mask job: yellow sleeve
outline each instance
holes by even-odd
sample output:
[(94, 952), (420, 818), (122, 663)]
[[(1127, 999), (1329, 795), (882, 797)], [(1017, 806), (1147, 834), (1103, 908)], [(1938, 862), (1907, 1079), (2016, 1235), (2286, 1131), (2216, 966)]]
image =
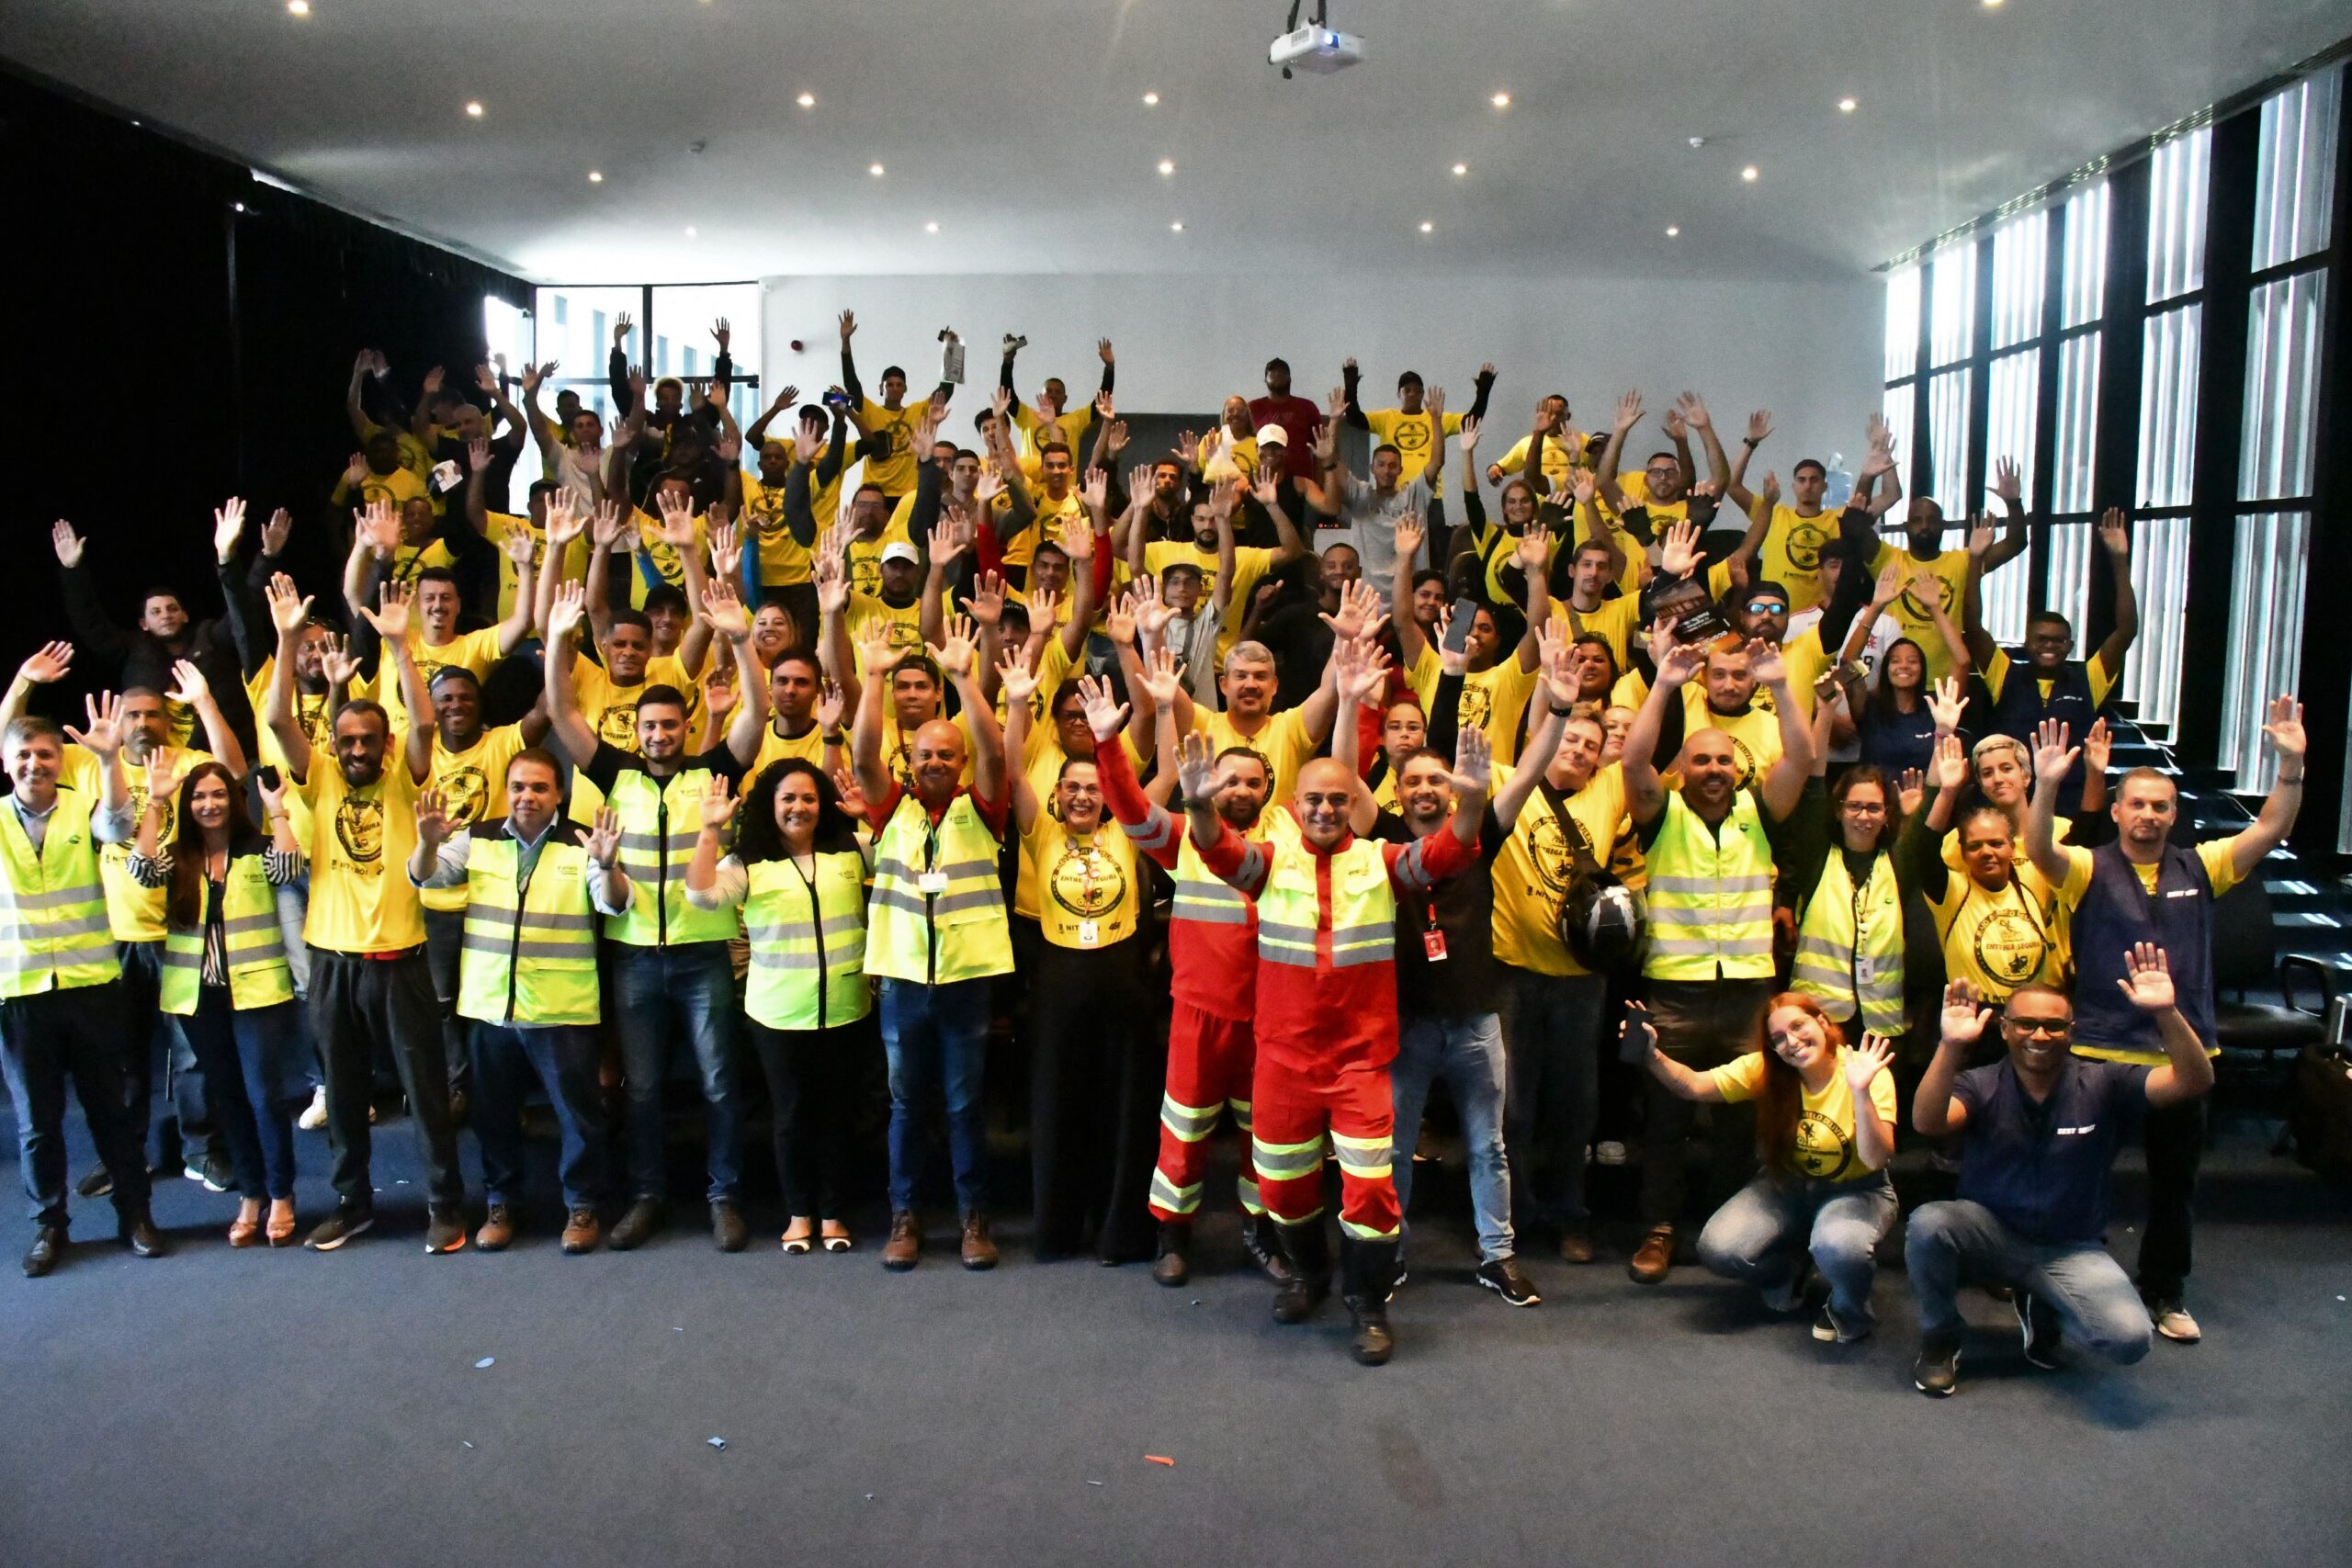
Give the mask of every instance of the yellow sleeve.
[(1891, 1127), (1899, 1127), (1898, 1100), (1893, 1071), (1879, 1073), (1871, 1081), (1869, 1091), (1872, 1106)]
[(1765, 1062), (1761, 1052), (1748, 1050), (1727, 1064), (1710, 1069), (1705, 1076), (1707, 1084), (1725, 1101), (1735, 1103), (1752, 1099), (1761, 1085), (1765, 1069)]
[[(1708, 593), (1712, 599), (1719, 601), (1729, 592), (1732, 584), (1730, 570), (1727, 563), (1716, 562), (1708, 566), (1706, 581)], [(1628, 495), (1628, 503), (1633, 504), (1632, 498)]]
[[(1980, 673), (1988, 693), (1995, 702), (1999, 702), (2007, 676), (2011, 668), (2011, 662), (2005, 651), (1996, 648), (1991, 659)], [(2097, 666), (2094, 660), (2092, 681), (2094, 705), (2104, 699), (2096, 671)]]
[(2112, 690), (2116, 681), (2115, 673), (2108, 669), (2100, 653), (2095, 650), (2085, 666), (2094, 707), (2102, 705)]
[(2216, 897), (2232, 890), (2242, 881), (2234, 866), (2235, 848), (2243, 833), (2224, 839), (2199, 843), (2197, 851)]
[(2067, 862), (2067, 873), (2057, 892), (2060, 904), (2068, 909), (2076, 907), (2086, 893), (2092, 878), (2094, 864), (2093, 851), (2073, 846), (2059, 846)]

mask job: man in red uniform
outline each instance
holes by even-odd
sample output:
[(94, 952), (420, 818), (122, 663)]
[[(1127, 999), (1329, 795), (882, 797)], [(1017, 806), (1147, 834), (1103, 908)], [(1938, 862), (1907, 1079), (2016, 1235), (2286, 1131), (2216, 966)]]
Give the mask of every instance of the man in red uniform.
[(1452, 829), (1403, 845), (1357, 839), (1348, 827), (1356, 783), (1346, 763), (1317, 758), (1300, 769), (1291, 808), (1298, 835), (1253, 843), (1224, 819), (1215, 803), (1235, 764), (1212, 755), (1205, 737), (1185, 736), (1179, 753), (1192, 841), (1208, 870), (1255, 902), (1257, 914), (1257, 1054), (1252, 1082), (1253, 1152), (1261, 1194), (1291, 1267), (1273, 1303), (1277, 1322), (1302, 1322), (1329, 1291), (1330, 1264), (1321, 1215), (1322, 1149), (1327, 1132), (1341, 1163), (1342, 1293), (1353, 1319), (1355, 1358), (1366, 1366), (1385, 1363), (1394, 1347), (1385, 1306), (1395, 1283), (1401, 1214), (1391, 1174), (1393, 1109), (1388, 1065), (1398, 1050), (1398, 1012), (1392, 942), (1397, 895), (1419, 896), (1476, 862), (1490, 757), (1483, 730), (1464, 728), (1451, 782), (1458, 799)]
[[(1159, 1153), (1148, 1204), (1160, 1227), (1153, 1278), (1171, 1288), (1188, 1280), (1191, 1235), (1207, 1161), (1209, 1138), (1227, 1106), (1245, 1142), (1238, 1186), (1246, 1250), (1278, 1284), (1288, 1273), (1274, 1247), (1246, 1140), (1251, 1135), (1256, 914), (1253, 903), (1210, 874), (1184, 838), (1182, 823), (1161, 805), (1175, 779), (1167, 768), (1148, 790), (1138, 783), (1123, 747), (1098, 741), (1095, 759), (1106, 804), (1138, 851), (1175, 876), (1175, 900), (1168, 931), (1173, 998)], [(1218, 817), (1253, 842), (1290, 830), (1286, 815), (1263, 813), (1272, 791), (1272, 773), (1263, 756), (1237, 746), (1216, 759), (1231, 764), (1214, 802)], [(1158, 709), (1158, 745), (1171, 756), (1177, 746), (1176, 697), (1182, 680), (1171, 651), (1159, 648), (1147, 665), (1141, 683)], [(1117, 736), (1128, 715), (1102, 684), (1081, 681), (1088, 721), (1098, 736)]]

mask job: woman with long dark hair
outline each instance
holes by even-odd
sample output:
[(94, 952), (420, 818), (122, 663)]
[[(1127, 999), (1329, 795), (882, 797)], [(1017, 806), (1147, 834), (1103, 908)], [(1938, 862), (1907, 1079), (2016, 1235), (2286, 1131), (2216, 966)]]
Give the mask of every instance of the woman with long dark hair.
[[(271, 833), (266, 839), (251, 825), (236, 779), (223, 764), (207, 760), (179, 777), (151, 776), (149, 809), (142, 814), (127, 869), (141, 886), (165, 888), (165, 944), (159, 995), (163, 1011), (177, 1016), (200, 1070), (235, 1173), (241, 1205), (227, 1236), (232, 1247), (290, 1246), (295, 1238), (293, 1118), (281, 1091), (284, 1055), (297, 1030), (292, 978), (277, 912), (276, 889), (299, 880), (305, 865), (287, 817), (283, 786), (259, 785)], [(167, 845), (162, 832), (176, 801), (176, 826)]]
[(1897, 1218), (1896, 1199), (1885, 1168), (1893, 1154), (1896, 1107), (1887, 1041), (1868, 1032), (1858, 1048), (1846, 1045), (1844, 1032), (1812, 996), (1786, 991), (1772, 998), (1765, 1012), (1760, 1046), (1709, 1071), (1692, 1071), (1650, 1044), (1647, 1066), (1673, 1094), (1697, 1102), (1756, 1101), (1761, 1172), (1711, 1216), (1697, 1243), (1701, 1258), (1713, 1273), (1756, 1285), (1768, 1309), (1786, 1313), (1803, 1308), (1807, 1258), (1828, 1283), (1828, 1300), (1812, 1327), (1815, 1339), (1846, 1343), (1866, 1337), (1875, 1324), (1870, 1301), (1876, 1246)]
[(845, 1134), (861, 1052), (871, 1038), (872, 995), (864, 969), (871, 849), (857, 834), (830, 778), (806, 759), (788, 758), (763, 768), (741, 796), (741, 823), (734, 850), (721, 858), (720, 845), (738, 807), (723, 776), (714, 778), (703, 800), (701, 832), (684, 880), (687, 902), (700, 909), (741, 907), (751, 952), (743, 1004), (773, 1104), (774, 1152), (789, 1220), (781, 1240), (786, 1253), (849, 1251), (854, 1243), (842, 1218)]

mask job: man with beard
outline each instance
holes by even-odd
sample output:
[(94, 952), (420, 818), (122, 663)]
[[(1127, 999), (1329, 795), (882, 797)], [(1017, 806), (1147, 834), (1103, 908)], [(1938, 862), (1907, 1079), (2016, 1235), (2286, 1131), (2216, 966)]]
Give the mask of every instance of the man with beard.
[(311, 604), (283, 574), (270, 582), (266, 597), (278, 644), (266, 713), (296, 789), (310, 808), (311, 890), (304, 934), (311, 954), (308, 1001), (312, 1030), (322, 1060), (337, 1209), (311, 1231), (307, 1245), (321, 1251), (335, 1250), (374, 1224), (369, 1130), (373, 1061), (379, 1049), (391, 1055), (410, 1104), (413, 1125), (428, 1178), (428, 1252), (451, 1253), (464, 1246), (463, 1184), (448, 1098), (448, 1071), (435, 999), (417, 890), (400, 870), (415, 845), (415, 803), (430, 771), (433, 728), (425, 717), (428, 699), (409, 640), (412, 594), (401, 583), (383, 584), (380, 610), (361, 609), (398, 671), (411, 722), (399, 758), (390, 757), (392, 730), (382, 706), (364, 698), (346, 705), (334, 716), (332, 758), (318, 757), (296, 716), (294, 668)]
[(2015, 464), (2005, 457), (1996, 463), (1994, 489), (2007, 511), (2007, 526), (1996, 543), (1988, 525), (1973, 532), (1961, 550), (1943, 548), (1946, 523), (1941, 506), (1930, 497), (1914, 496), (1909, 502), (1902, 545), (1877, 536), (1878, 522), (1864, 509), (1850, 507), (1840, 515), (1841, 529), (1872, 577), (1896, 563), (1910, 575), (1910, 585), (1890, 610), (1904, 635), (1918, 644), (1927, 655), (1930, 682), (1951, 672), (1952, 661), (1926, 596), (1939, 596), (1944, 615), (1964, 621), (1964, 601), (1973, 570), (1980, 579), (2025, 552), (2027, 514), (2020, 500), (2019, 473)]
[[(1792, 504), (1773, 504), (1758, 550), (1758, 576), (1781, 583), (1790, 592), (1793, 614), (1800, 616), (1826, 603), (1831, 585), (1824, 580), (1824, 569), (1830, 561), (1840, 533), (1838, 517), (1823, 509), (1828, 473), (1819, 458), (1801, 458), (1792, 472)], [(1744, 482), (1748, 465), (1758, 448), (1774, 431), (1770, 409), (1752, 413), (1738, 455), (1732, 460), (1724, 493), (1743, 513), (1753, 513), (1758, 497)], [(1891, 465), (1883, 470), (1865, 472), (1848, 505), (1881, 514), (1900, 497), (1900, 483)], [(1883, 420), (1873, 414), (1865, 439), (1874, 451), (1884, 432)]]
[(1272, 425), (1283, 430), (1286, 472), (1294, 479), (1312, 479), (1317, 473), (1315, 455), (1309, 450), (1325, 423), (1323, 412), (1309, 400), (1292, 393), (1292, 372), (1286, 361), (1278, 357), (1268, 360), (1263, 371), (1267, 395), (1250, 400), (1250, 417), (1257, 427), (1262, 462), (1272, 461), (1262, 454), (1267, 442), (1264, 426)]
[(1399, 375), (1396, 408), (1366, 412), (1360, 401), (1360, 368), (1353, 355), (1343, 360), (1344, 422), (1369, 434), (1377, 442), (1396, 446), (1401, 458), (1399, 483), (1426, 478), (1432, 499), (1428, 509), (1430, 531), (1444, 537), (1444, 476), (1439, 445), (1443, 435), (1459, 434), (1465, 420), (1484, 420), (1496, 371), (1491, 362), (1481, 365), (1476, 379), (1476, 398), (1467, 413), (1448, 413), (1424, 407), (1425, 386), (1421, 375), (1409, 369)]
[[(2035, 793), (2025, 839), (2029, 855), (2071, 914), (2072, 944), (2077, 965), (2076, 1055), (2099, 1060), (2153, 1066), (2159, 1053), (2170, 1055), (2170, 1031), (2141, 1010), (2119, 1004), (2107, 982), (2125, 980), (2118, 955), (2130, 947), (2154, 945), (2166, 962), (2179, 1008), (2204, 1055), (2218, 1055), (2212, 975), (2213, 902), (2250, 877), (2291, 830), (2301, 806), (2307, 741), (2300, 703), (2284, 694), (2272, 702), (2264, 729), (2278, 756), (2278, 773), (2254, 825), (2234, 835), (2186, 847), (2170, 840), (2180, 809), (2176, 782), (2148, 768), (2132, 769), (2120, 781), (2111, 812), (2119, 838), (2095, 850), (2058, 846), (2054, 830), (2054, 806), (2075, 758), (2064, 725), (2045, 721), (2037, 735)], [(2177, 1343), (2195, 1343), (2202, 1333), (2182, 1301), (2192, 1248), (2192, 1199), (2206, 1128), (2201, 1099), (2152, 1108), (2144, 1122), (2150, 1211), (2139, 1250), (2137, 1282), (2158, 1334)]]
[(928, 434), (917, 428), (926, 423), (933, 426), (952, 396), (953, 385), (943, 380), (928, 397), (910, 405), (904, 401), (909, 383), (905, 369), (894, 365), (885, 367), (881, 377), (882, 401), (867, 399), (857, 375), (851, 343), (857, 327), (854, 311), (843, 310), (839, 319), (842, 385), (849, 408), (856, 414), (869, 448), (864, 466), (864, 481), (879, 491), (886, 514), (891, 502), (913, 490), (917, 469), (930, 443)]

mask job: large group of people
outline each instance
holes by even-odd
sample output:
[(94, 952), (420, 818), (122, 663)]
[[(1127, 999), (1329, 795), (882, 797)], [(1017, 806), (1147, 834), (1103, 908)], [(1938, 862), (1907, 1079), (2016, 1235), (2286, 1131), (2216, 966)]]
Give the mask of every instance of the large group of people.
[[(2113, 627), (2086, 660), (2063, 615), (2037, 610), (2014, 650), (1987, 636), (1980, 588), (2028, 539), (2016, 468), (1996, 468), (1998, 525), (1903, 496), (1894, 440), (1873, 417), (1849, 496), (1815, 457), (1750, 481), (1773, 422), (1758, 411), (1729, 454), (1702, 400), (1682, 393), (1647, 442), (1638, 393), (1587, 433), (1557, 393), (1509, 420), (1485, 365), (1466, 411), (1408, 370), (1392, 408), (1366, 408), (1354, 361), (1324, 405), (1295, 394), (1284, 362), (1170, 450), (1131, 455), (1107, 339), (1091, 402), (1054, 378), (1024, 400), (1008, 337), (998, 385), (967, 420), (947, 380), (912, 400), (902, 367), (862, 382), (842, 313), (840, 383), (805, 405), (792, 387), (739, 430), (724, 321), (713, 381), (647, 380), (613, 342), (614, 429), (570, 392), (540, 407), (555, 366), (480, 367), (467, 393), (435, 368), (405, 398), (380, 354), (356, 361), (346, 403), (359, 446), (314, 524), (348, 547), (338, 583), (296, 581), (284, 509), (251, 539), (242, 500), (215, 513), (218, 615), (162, 586), (114, 619), (72, 525), (53, 530), (73, 637), (34, 650), (0, 704), (11, 804), (0, 813), (0, 1042), (34, 1229), (28, 1276), (66, 1258), (70, 1200), (109, 1195), (130, 1250), (158, 1256), (150, 1176), (176, 1168), (237, 1198), (230, 1246), (295, 1245), (296, 1125), (324, 1128), (336, 1203), (301, 1239), (335, 1251), (375, 1224), (371, 1124), (402, 1102), (423, 1167), (428, 1252), (505, 1249), (526, 1226), (526, 1101), (544, 1094), (558, 1132), (563, 1252), (642, 1246), (670, 1213), (666, 1080), (682, 1066), (698, 1091), (713, 1241), (747, 1247), (746, 1130), (767, 1104), (786, 1253), (845, 1252), (876, 1038), (887, 1063), (888, 1269), (912, 1269), (935, 1236), (922, 1206), (952, 1190), (960, 1263), (995, 1264), (983, 1068), (1009, 1043), (1026, 1077), (1034, 1249), (1191, 1277), (1203, 1206), (1232, 1201), (1280, 1322), (1306, 1321), (1338, 1283), (1362, 1362), (1389, 1359), (1416, 1151), (1438, 1081), (1460, 1126), (1482, 1284), (1514, 1307), (1540, 1302), (1528, 1251), (1593, 1263), (1595, 1166), (1638, 1163), (1636, 1282), (1692, 1257), (1837, 1344), (1871, 1335), (1877, 1257), (1899, 1230), (1923, 1328), (1917, 1386), (1956, 1387), (1963, 1280), (2007, 1294), (2035, 1366), (2066, 1342), (2120, 1362), (2201, 1332), (2184, 1302), (2214, 1028), (2211, 911), (2293, 825), (2305, 738), (2291, 697), (2269, 714), (2278, 779), (2256, 822), (2231, 838), (2180, 843), (2175, 780), (2145, 768), (2109, 779), (2106, 706), (2137, 625), (2124, 515), (2098, 526), (2113, 581)], [(2105, 1250), (2110, 1165), (2135, 1134), (2146, 1145), (2150, 1209), (2133, 1275)], [(101, 1165), (72, 1182), (62, 1134), (70, 1077)], [(38, 714), (40, 687), (89, 686), (76, 726)], [(1905, 1138), (1928, 1151), (1900, 1198), (1889, 1170)]]

